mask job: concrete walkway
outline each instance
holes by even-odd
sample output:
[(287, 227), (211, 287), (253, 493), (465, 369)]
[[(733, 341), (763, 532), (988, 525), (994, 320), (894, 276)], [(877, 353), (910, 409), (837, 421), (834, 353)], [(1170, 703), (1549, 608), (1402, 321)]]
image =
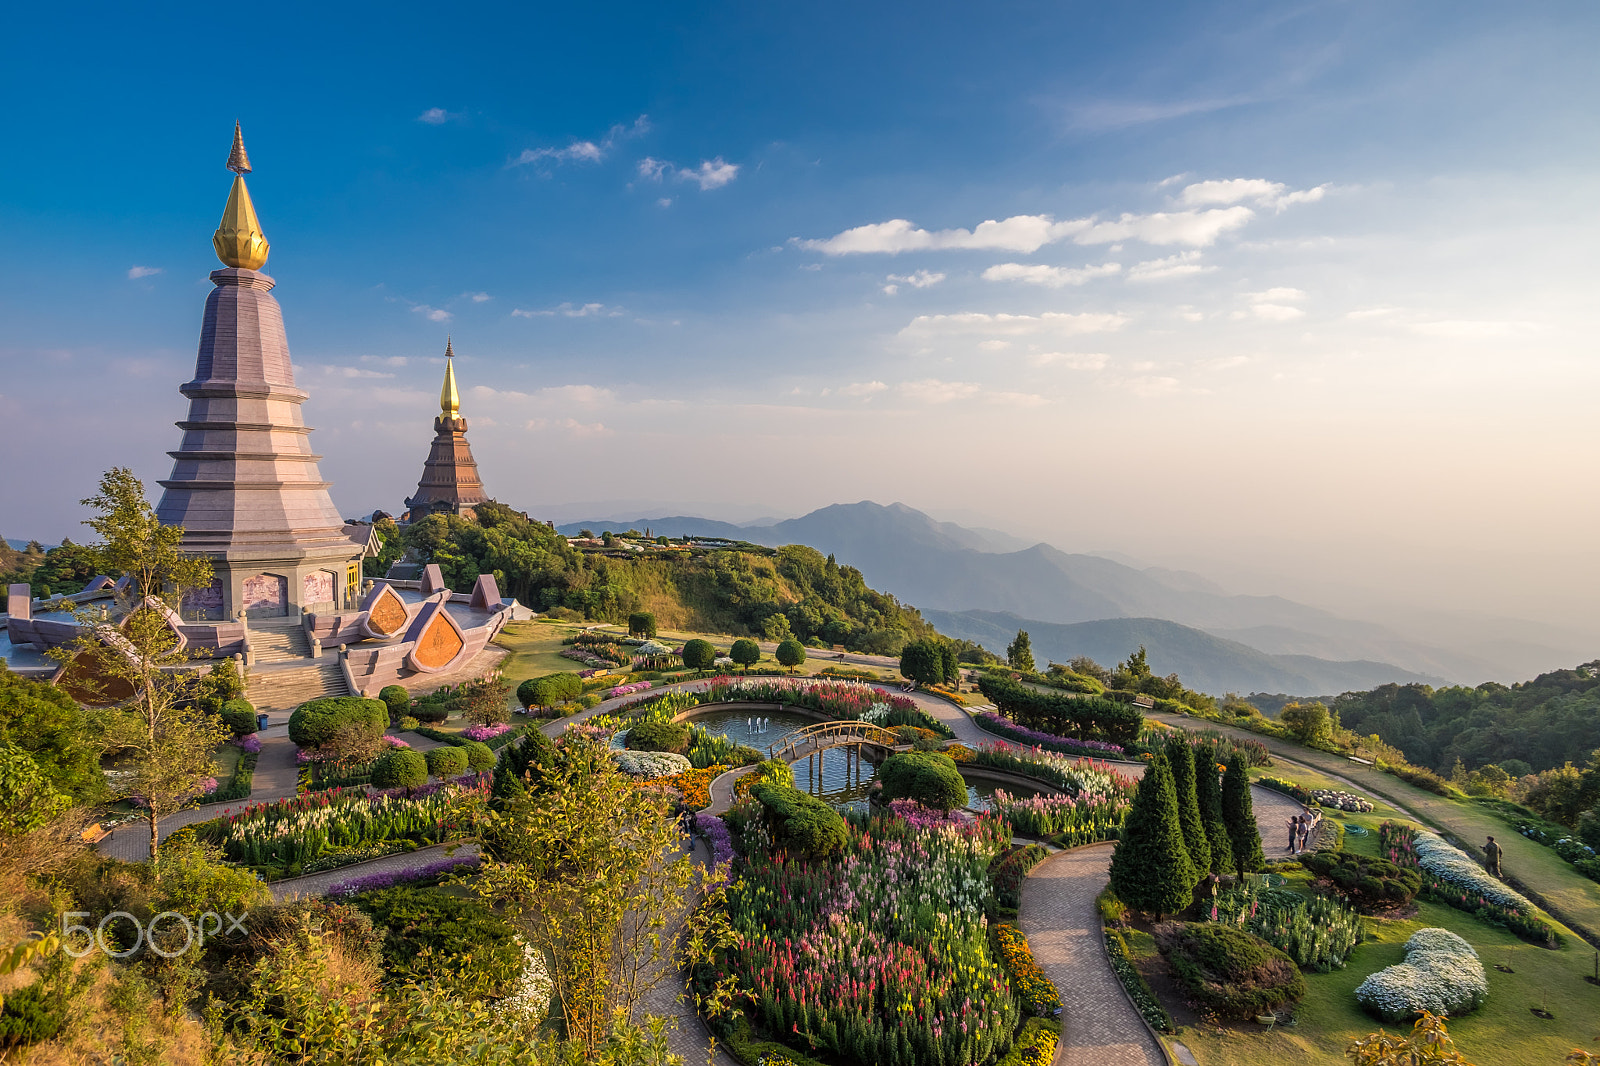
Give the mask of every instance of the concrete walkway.
[(274, 902), (324, 895), (335, 884), (379, 873), (417, 870), (449, 858), (466, 858), (478, 855), (478, 848), (476, 844), (433, 845), (432, 846), (318, 873), (274, 882), (270, 887)]
[(1101, 924), (1094, 900), (1106, 886), (1113, 845), (1104, 844), (1058, 853), (1040, 862), (1025, 880), (1021, 895), (1020, 924), (1038, 963), (1061, 995), (1063, 1036), (1054, 1061), (1057, 1066), (1166, 1066), (1162, 1051), (1127, 998), (1102, 946)]

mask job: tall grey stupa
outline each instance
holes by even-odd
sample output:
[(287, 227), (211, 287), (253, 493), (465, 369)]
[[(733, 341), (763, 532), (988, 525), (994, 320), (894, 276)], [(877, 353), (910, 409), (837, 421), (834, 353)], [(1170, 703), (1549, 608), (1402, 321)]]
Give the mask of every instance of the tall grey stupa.
[(217, 576), (210, 590), (199, 593), (187, 606), (213, 620), (298, 615), (302, 609), (327, 610), (353, 606), (359, 592), (361, 559), (366, 540), (352, 541), (320, 473), (300, 408), (309, 395), (295, 385), (280, 306), (271, 294), (275, 281), (260, 271), (270, 253), (243, 177), (251, 169), (237, 124), (228, 166), (236, 175), (213, 245), (225, 268), (211, 272), (194, 377), (179, 388), (190, 404), (187, 419), (176, 424), (184, 432), (156, 512), (163, 523), (184, 526), (183, 548), (211, 558)]

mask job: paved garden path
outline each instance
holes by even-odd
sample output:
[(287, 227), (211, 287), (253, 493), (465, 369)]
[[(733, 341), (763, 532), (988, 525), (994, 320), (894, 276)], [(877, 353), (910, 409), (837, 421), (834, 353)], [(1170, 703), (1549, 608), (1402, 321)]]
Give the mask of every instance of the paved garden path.
[(270, 887), (274, 902), (324, 895), (334, 884), (362, 877), (382, 873), (416, 870), (450, 858), (466, 858), (478, 855), (478, 847), (474, 844), (436, 845), (318, 873), (274, 882)]
[(1054, 1061), (1056, 1066), (1165, 1066), (1166, 1058), (1128, 999), (1104, 952), (1096, 898), (1106, 885), (1113, 844), (1103, 844), (1057, 853), (1039, 863), (1025, 881), (1021, 896), (1020, 923), (1037, 962), (1058, 989), (1063, 1003), (1063, 1038)]

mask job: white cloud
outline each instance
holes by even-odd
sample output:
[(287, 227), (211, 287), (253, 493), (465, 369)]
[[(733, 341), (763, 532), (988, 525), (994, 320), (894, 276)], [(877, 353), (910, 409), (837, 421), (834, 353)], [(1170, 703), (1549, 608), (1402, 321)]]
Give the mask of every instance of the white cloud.
[(1116, 221), (1083, 220), (1083, 224), (1063, 223), (1058, 225), (1075, 227), (1071, 232), (1073, 240), (1080, 245), (1111, 243), (1126, 240), (1137, 240), (1156, 245), (1188, 245), (1192, 247), (1207, 247), (1226, 233), (1243, 226), (1255, 216), (1249, 207), (1234, 206), (1202, 211), (1159, 212), (1143, 215), (1124, 213)]
[[(930, 288), (942, 281), (946, 275), (930, 271), (918, 271), (913, 274), (891, 274), (887, 276), (890, 281), (882, 290), (892, 296), (899, 291), (899, 285), (893, 282), (905, 283), (913, 288)], [(821, 269), (821, 264), (807, 264), (814, 269)]]
[(1050, 402), (1045, 398), (1036, 394), (1011, 391), (985, 392), (981, 398), (989, 403), (997, 405), (1029, 408), (1042, 406)]
[(1324, 197), (1327, 186), (1323, 185), (1304, 190), (1288, 191), (1286, 184), (1260, 179), (1235, 179), (1201, 181), (1186, 186), (1177, 199), (1185, 206), (1227, 205), (1250, 201), (1280, 212), (1290, 206), (1300, 203), (1316, 202)]
[(1392, 307), (1377, 307), (1373, 308), (1351, 310), (1344, 315), (1347, 319), (1359, 321), (1386, 317), (1396, 313), (1401, 309)]
[(998, 339), (989, 339), (979, 343), (978, 347), (980, 350), (997, 352), (1006, 350), (1012, 347), (1012, 342)]
[(542, 147), (537, 149), (524, 149), (511, 165), (528, 165), (547, 160), (558, 163), (571, 162), (599, 163), (622, 141), (648, 132), (651, 127), (647, 115), (641, 115), (630, 125), (615, 124), (598, 143), (591, 140), (575, 140), (563, 148)]
[(1121, 271), (1120, 264), (1110, 263), (1074, 268), (1061, 267), (1038, 264), (1005, 263), (992, 266), (983, 272), (982, 278), (992, 281), (1016, 281), (1053, 288), (1081, 285), (1094, 278), (1115, 275)]
[(525, 430), (534, 431), (553, 430), (564, 431), (576, 436), (609, 436), (614, 434), (601, 422), (584, 424), (570, 417), (562, 420), (553, 420), (538, 418), (528, 420), (524, 425)]
[(1253, 302), (1296, 302), (1303, 301), (1307, 295), (1305, 291), (1297, 288), (1289, 287), (1274, 287), (1263, 291), (1243, 294), (1244, 298)]
[(1101, 353), (1043, 352), (1031, 356), (1029, 361), (1036, 366), (1041, 367), (1059, 364), (1073, 370), (1100, 371), (1109, 363), (1109, 355)]
[(359, 361), (370, 364), (399, 367), (407, 366), (408, 358), (401, 356), (391, 356), (387, 357), (371, 355), (364, 355), (359, 357)]
[(463, 294), (474, 303), (480, 303), (490, 301), (493, 297), (485, 292), (478, 292), (474, 293)]
[(1171, 394), (1176, 391), (1179, 385), (1178, 379), (1168, 376), (1150, 375), (1146, 374), (1131, 378), (1121, 383), (1125, 387), (1140, 397), (1154, 397)]
[(982, 334), (1015, 336), (1041, 334), (1070, 335), (1117, 331), (1129, 320), (1127, 316), (1116, 313), (1070, 313), (1048, 312), (1038, 315), (968, 313), (917, 316), (901, 331), (901, 335), (909, 337), (937, 335)]
[(672, 197), (662, 197), (657, 199), (657, 205), (663, 208), (670, 207), (673, 201)]
[(1131, 239), (1157, 245), (1184, 244), (1200, 248), (1215, 242), (1221, 235), (1245, 225), (1255, 215), (1251, 208), (1239, 205), (1217, 209), (1139, 214), (1125, 213), (1110, 221), (1093, 217), (1056, 222), (1051, 215), (1020, 215), (997, 221), (989, 219), (973, 228), (933, 231), (917, 228), (910, 220), (898, 219), (853, 228), (826, 239), (796, 241), (801, 247), (836, 255), (957, 249), (1007, 251), (1030, 254), (1047, 244), (1069, 239), (1080, 245), (1109, 244)]
[(163, 273), (163, 268), (135, 265), (128, 270), (127, 276), (130, 280), (134, 280), (156, 275)]
[(638, 163), (637, 170), (641, 179), (660, 182), (668, 178), (679, 181), (694, 182), (703, 192), (725, 186), (735, 180), (741, 168), (738, 164), (727, 163), (720, 155), (710, 160), (704, 160), (696, 168), (680, 168), (668, 161), (647, 157)]
[(1498, 339), (1521, 335), (1541, 328), (1539, 323), (1523, 321), (1487, 320), (1439, 320), (1415, 324), (1410, 328), (1416, 333), (1426, 336), (1460, 340)]
[(453, 116), (444, 109), (435, 107), (426, 110), (417, 117), (417, 121), (432, 125), (439, 125), (444, 123)]
[(1305, 313), (1302, 309), (1282, 304), (1268, 303), (1255, 303), (1250, 309), (1250, 313), (1262, 320), (1274, 322), (1287, 322), (1303, 317)]
[(432, 322), (449, 322), (453, 317), (452, 313), (446, 310), (432, 307), (424, 304), (411, 306), (412, 311), (423, 315)]
[(512, 317), (530, 318), (559, 316), (572, 318), (595, 317), (621, 317), (625, 312), (621, 309), (607, 306), (601, 303), (595, 302), (577, 305), (567, 301), (554, 308), (541, 310), (514, 309), (511, 313)]
[(317, 368), (326, 376), (350, 379), (391, 379), (396, 376), (392, 373), (384, 372), (354, 367), (329, 365)]
[(841, 387), (836, 390), (839, 395), (855, 397), (870, 397), (887, 389), (888, 385), (881, 381), (873, 381), (852, 383)]
[(905, 382), (898, 386), (898, 391), (912, 400), (932, 404), (943, 404), (970, 397), (978, 393), (981, 387), (977, 383), (963, 382), (945, 382), (935, 379), (922, 380)]
[(1128, 281), (1151, 281), (1191, 275), (1213, 271), (1217, 267), (1205, 265), (1199, 262), (1203, 254), (1197, 250), (1191, 250), (1167, 257), (1136, 263), (1128, 272)]

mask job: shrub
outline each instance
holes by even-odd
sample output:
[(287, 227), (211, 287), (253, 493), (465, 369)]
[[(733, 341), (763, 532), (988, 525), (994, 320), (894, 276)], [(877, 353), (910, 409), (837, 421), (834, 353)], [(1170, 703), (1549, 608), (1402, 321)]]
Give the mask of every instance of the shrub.
[(47, 962), (42, 975), (30, 984), (6, 994), (0, 1016), (0, 1048), (32, 1044), (51, 1039), (59, 1034), (73, 1015), (74, 1001), (92, 975), (92, 970), (75, 982), (71, 980), (70, 960), (63, 954), (58, 954)]
[(468, 767), (474, 771), (481, 771), (492, 769), (497, 761), (495, 753), (484, 743), (480, 741), (469, 741), (458, 749), (465, 753)]
[(433, 776), (441, 778), (451, 778), (465, 773), (468, 765), (468, 757), (464, 748), (452, 746), (435, 748), (427, 752), (425, 757), (428, 771)]
[(394, 887), (351, 895), (349, 903), (371, 917), (375, 929), (383, 931), (382, 951), (386, 972), (399, 977), (446, 977), (453, 990), (475, 999), (504, 997), (513, 993), (523, 966), (523, 954), (512, 927), (476, 900), (462, 898), (434, 888)]
[(238, 737), (256, 733), (258, 729), (258, 723), (255, 708), (248, 700), (241, 698), (229, 700), (222, 704), (220, 715), (221, 719)]
[(1012, 849), (996, 857), (991, 864), (989, 872), (995, 891), (997, 903), (1004, 908), (1015, 910), (1020, 907), (1020, 890), (1029, 871), (1047, 856), (1048, 850), (1041, 844), (1030, 844), (1024, 847)]
[(696, 638), (690, 640), (684, 645), (682, 655), (685, 665), (696, 670), (708, 670), (714, 665), (717, 656), (715, 647), (709, 642), (702, 639)]
[(421, 753), (407, 749), (395, 749), (382, 755), (374, 762), (371, 773), (371, 784), (378, 788), (412, 788), (426, 785), (428, 778), (428, 762)]
[(965, 806), (967, 798), (966, 785), (953, 759), (939, 752), (910, 752), (892, 755), (879, 768), (878, 775), (883, 784), (882, 798), (885, 803), (898, 799), (910, 799), (930, 808), (946, 811)]
[(1467, 800), (1466, 794), (1449, 783), (1431, 770), (1403, 763), (1395, 764), (1380, 761), (1379, 768), (1415, 786), (1447, 798)]
[(623, 773), (649, 779), (678, 775), (692, 768), (688, 758), (675, 753), (648, 751), (623, 751), (611, 751), (611, 756)]
[(797, 640), (790, 638), (779, 643), (775, 651), (775, 658), (780, 665), (788, 668), (791, 674), (796, 667), (805, 663), (807, 658), (805, 647)]
[(1168, 924), (1157, 929), (1157, 945), (1167, 957), (1175, 977), (1201, 1004), (1228, 1018), (1247, 1018), (1276, 1010), (1284, 1004), (1305, 995), (1305, 980), (1291, 958), (1256, 936), (1231, 926), (1211, 923)]
[(415, 731), (420, 724), (420, 720), (413, 716), (405, 715), (400, 718), (398, 726), (402, 731)]
[(733, 642), (730, 651), (730, 657), (734, 663), (746, 668), (760, 661), (761, 655), (760, 647), (755, 641), (747, 638), (742, 638)]
[(821, 800), (797, 789), (763, 781), (751, 788), (752, 795), (762, 804), (773, 839), (777, 846), (805, 856), (820, 857), (841, 851), (848, 840), (848, 829), (841, 816)]
[(1009, 1052), (998, 1062), (996, 1066), (1050, 1066), (1054, 1061), (1059, 1040), (1058, 1023), (1038, 1018), (1029, 1018), (1017, 1036)]
[(438, 702), (420, 702), (411, 708), (412, 714), (419, 722), (434, 724), (442, 723), (448, 718), (449, 709), (446, 704)]
[(1380, 847), (1400, 865), (1417, 870), (1422, 880), (1422, 896), (1469, 913), (1490, 924), (1501, 926), (1527, 942), (1554, 948), (1561, 943), (1561, 936), (1552, 925), (1539, 918), (1530, 902), (1479, 867), (1463, 852), (1449, 844), (1435, 834), (1422, 832), (1406, 824), (1387, 821), (1380, 826)]
[(657, 622), (652, 612), (636, 612), (629, 615), (628, 624), (628, 629), (631, 636), (653, 638), (657, 635)]
[(989, 674), (979, 680), (980, 691), (996, 704), (1001, 713), (1028, 728), (1064, 736), (1105, 741), (1127, 747), (1137, 742), (1144, 723), (1143, 713), (1135, 705), (1097, 697), (1080, 698), (1039, 692), (1014, 681), (1004, 674)]
[(289, 718), (289, 736), (300, 748), (315, 748), (327, 743), (345, 726), (352, 725), (369, 729), (374, 736), (381, 735), (390, 722), (388, 706), (381, 701), (356, 697), (330, 697), (310, 701), (299, 706)]
[(1388, 1021), (1404, 1021), (1423, 1011), (1454, 1016), (1477, 1009), (1486, 998), (1488, 990), (1485, 972), (1475, 950), (1461, 937), (1442, 928), (1426, 928), (1418, 931), (1407, 941), (1405, 961), (1368, 976), (1355, 991), (1356, 999), (1365, 1009)]
[(685, 723), (656, 719), (646, 719), (631, 726), (625, 739), (626, 746), (629, 750), (670, 752), (682, 755), (687, 753), (691, 737), (691, 727)]
[(1359, 905), (1369, 908), (1387, 908), (1408, 904), (1422, 887), (1421, 877), (1415, 870), (1400, 866), (1387, 860), (1343, 852), (1317, 852), (1303, 856), (1301, 860), (1304, 866), (1330, 881), (1343, 894)]
[(378, 699), (387, 705), (393, 718), (397, 719), (406, 714), (410, 708), (411, 698), (409, 693), (404, 687), (397, 685), (389, 685), (383, 687), (378, 694)]

